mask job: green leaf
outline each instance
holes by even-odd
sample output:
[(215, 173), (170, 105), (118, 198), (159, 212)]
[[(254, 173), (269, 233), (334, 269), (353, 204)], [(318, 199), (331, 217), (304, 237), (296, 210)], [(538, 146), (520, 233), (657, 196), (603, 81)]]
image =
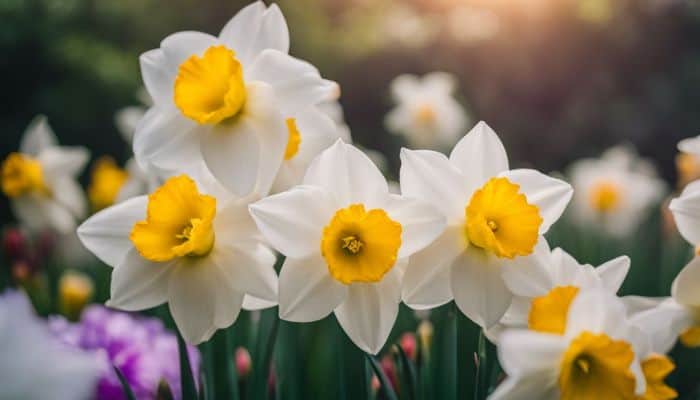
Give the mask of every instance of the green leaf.
[(213, 376), (214, 384), (212, 391), (214, 399), (223, 399), (238, 400), (239, 398), (237, 373), (234, 362), (234, 354), (231, 344), (231, 331), (233, 327), (220, 330), (215, 333), (212, 339), (212, 346), (214, 350), (212, 352)]
[(407, 400), (417, 400), (416, 393), (417, 393), (416, 386), (416, 372), (412, 361), (409, 360), (404, 351), (399, 345), (394, 345), (398, 355), (398, 361), (397, 363), (400, 367), (401, 375), (401, 379), (405, 384), (406, 390), (401, 393), (407, 393)]
[(136, 398), (133, 392), (125, 378), (120, 370), (115, 366), (113, 366), (114, 369), (117, 375), (127, 400), (136, 400)]
[(195, 382), (193, 376), (189, 358), (187, 350), (187, 346), (179, 331), (177, 331), (178, 348), (180, 365), (180, 373), (182, 393), (182, 400), (194, 400), (198, 398)]
[(257, 339), (254, 351), (253, 360), (253, 367), (251, 384), (248, 388), (248, 399), (264, 400), (268, 398), (267, 390), (271, 361), (274, 350), (279, 322), (277, 307), (262, 311), (257, 334)]
[(376, 358), (366, 353), (366, 357), (369, 362), (374, 372), (377, 376), (381, 384), (380, 389), (384, 396), (385, 400), (398, 400), (397, 396), (392, 387), (391, 383), (387, 377), (384, 373), (379, 363)]

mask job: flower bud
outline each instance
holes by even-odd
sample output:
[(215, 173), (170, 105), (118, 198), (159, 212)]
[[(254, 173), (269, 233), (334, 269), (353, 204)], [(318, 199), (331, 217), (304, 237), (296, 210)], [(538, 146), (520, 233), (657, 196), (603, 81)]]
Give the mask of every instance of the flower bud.
[(235, 352), (235, 364), (238, 376), (239, 379), (244, 380), (250, 373), (252, 367), (252, 363), (250, 355), (247, 349), (243, 347), (238, 347)]
[(161, 379), (158, 385), (156, 396), (156, 400), (173, 400), (174, 398), (170, 387), (168, 383), (165, 379)]
[(62, 314), (71, 319), (77, 319), (80, 315), (83, 309), (91, 299), (94, 291), (94, 286), (92, 281), (87, 275), (77, 272), (68, 272), (63, 275), (59, 281), (59, 308)]
[(14, 228), (6, 229), (3, 235), (3, 250), (7, 258), (12, 261), (19, 259), (24, 257), (26, 250), (26, 239), (23, 233), (18, 229)]
[(399, 345), (407, 357), (411, 360), (415, 360), (416, 356), (416, 346), (417, 346), (415, 333), (409, 332), (405, 332), (401, 337), (399, 341)]
[(429, 359), (430, 349), (432, 344), (433, 334), (433, 327), (432, 323), (428, 320), (423, 320), (420, 324), (417, 331), (420, 344), (420, 349), (424, 359)]

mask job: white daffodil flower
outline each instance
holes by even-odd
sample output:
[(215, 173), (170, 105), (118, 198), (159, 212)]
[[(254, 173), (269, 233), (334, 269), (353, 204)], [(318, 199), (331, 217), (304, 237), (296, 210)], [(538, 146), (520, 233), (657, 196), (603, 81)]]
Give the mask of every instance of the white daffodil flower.
[(142, 54), (140, 60), (144, 84), (154, 103), (138, 124), (134, 139), (134, 152), (137, 160), (147, 171), (149, 163), (161, 169), (185, 171), (203, 159), (215, 177), (229, 190), (241, 197), (255, 191), (262, 196), (268, 192), (283, 161), (287, 145), (291, 135), (285, 122), (307, 108), (323, 101), (336, 84), (322, 79), (317, 69), (310, 64), (288, 55), (289, 35), (284, 17), (276, 4), (267, 8), (260, 0), (244, 8), (227, 23), (218, 37), (199, 32), (189, 31), (172, 34), (162, 41), (160, 47)]
[(640, 329), (646, 337), (646, 345), (638, 349), (638, 355), (647, 385), (646, 393), (640, 399), (649, 400), (657, 400), (674, 399), (678, 397), (678, 393), (665, 383), (665, 379), (675, 368), (675, 364), (666, 354), (672, 349), (679, 335), (679, 329), (689, 325), (683, 321), (687, 314), (681, 306), (671, 298), (649, 298), (638, 296), (627, 296), (622, 299), (626, 306), (630, 323)]
[(0, 388), (0, 399), (5, 400), (23, 399), (32, 400), (48, 399), (65, 400), (85, 400), (93, 398), (101, 369), (99, 359), (77, 349), (67, 348), (51, 335), (47, 325), (37, 317), (27, 296), (23, 292), (9, 291), (0, 295), (0, 352)]
[(608, 150), (598, 159), (586, 159), (578, 160), (569, 167), (567, 174), (575, 190), (571, 210), (571, 216), (578, 224), (602, 229), (612, 236), (623, 237), (630, 234), (642, 221), (652, 206), (662, 198), (666, 190), (666, 184), (657, 177), (656, 171), (651, 163), (639, 157), (630, 147), (618, 146)]
[[(657, 339), (654, 348), (669, 351), (678, 338), (684, 346), (693, 348), (700, 347), (700, 289), (700, 257), (696, 257), (686, 265), (676, 277), (671, 288), (671, 297), (655, 299), (657, 304), (652, 307), (648, 304), (653, 305), (653, 300), (646, 299), (647, 309), (642, 309), (633, 316), (639, 324), (652, 331)], [(640, 304), (639, 297), (628, 300)]]
[(614, 295), (620, 288), (630, 268), (630, 259), (626, 256), (617, 257), (595, 268), (588, 264), (583, 265), (562, 249), (556, 248), (550, 252), (545, 241), (542, 241), (529, 263), (506, 264), (502, 275), (507, 287), (514, 295), (511, 305), (499, 324), (489, 337), (495, 339), (503, 328), (526, 328), (540, 332), (558, 334), (565, 332), (568, 309), (578, 293), (590, 289), (602, 289)]
[(407, 257), (429, 244), (444, 228), (444, 218), (432, 207), (419, 201), (390, 194), (386, 180), (367, 156), (355, 147), (338, 140), (334, 145), (320, 154), (311, 164), (304, 178), (303, 184), (288, 191), (265, 198), (251, 205), (250, 210), (261, 232), (272, 246), (287, 257), (280, 273), (279, 304), (280, 319), (298, 322), (308, 322), (323, 318), (333, 312), (341, 326), (353, 342), (365, 352), (376, 354), (383, 346), (397, 316), (401, 299), (401, 278)]
[(184, 175), (167, 178), (163, 185), (148, 196), (138, 196), (101, 211), (90, 218), (78, 228), (78, 234), (84, 245), (103, 261), (113, 267), (110, 306), (129, 311), (146, 309), (168, 302), (171, 313), (183, 337), (190, 343), (195, 344), (208, 340), (217, 329), (228, 327), (236, 320), (246, 294), (272, 304), (277, 301), (277, 277), (274, 270), (275, 254), (263, 244), (256, 227), (248, 212), (249, 199), (232, 197), (211, 177), (203, 176), (196, 180)]
[(86, 202), (82, 189), (77, 181), (77, 177), (84, 167), (89, 158), (89, 151), (82, 147), (59, 146), (57, 139), (44, 116), (38, 116), (30, 124), (25, 132), (20, 144), (19, 152), (10, 153), (2, 164), (1, 188), (4, 194), (10, 198), (13, 212), (20, 222), (31, 230), (52, 229), (60, 233), (68, 233), (75, 229), (77, 220), (83, 218), (86, 213)]
[(581, 293), (576, 297), (569, 308), (565, 333), (561, 335), (525, 330), (508, 330), (501, 335), (498, 350), (499, 360), (508, 377), (500, 384), (489, 398), (493, 400), (510, 399), (566, 400), (581, 399), (634, 399), (646, 392), (646, 383), (639, 361), (639, 349), (645, 346), (645, 338), (638, 328), (628, 322), (624, 305), (616, 296), (602, 290), (590, 290)]
[(499, 321), (510, 305), (512, 296), (501, 276), (504, 265), (511, 263), (524, 264), (536, 261), (529, 259), (539, 243), (545, 240), (542, 236), (561, 215), (572, 195), (571, 185), (533, 170), (523, 169), (509, 170), (507, 155), (499, 138), (484, 122), (480, 122), (454, 147), (449, 159), (440, 153), (425, 150), (413, 151), (402, 148), (401, 157), (400, 183), (403, 196), (424, 200), (438, 208), (447, 219), (447, 229), (430, 246), (411, 257), (404, 279), (402, 297), (406, 304), (417, 309), (426, 309), (444, 304), (454, 299), (462, 312), (482, 327), (488, 329)]
[(284, 159), (272, 187), (272, 192), (281, 192), (301, 183), (307, 168), (313, 159), (324, 150), (329, 147), (341, 136), (336, 125), (332, 119), (316, 107), (313, 106), (301, 111), (296, 117), (291, 117), (286, 120), (289, 136), (284, 155)]
[(439, 72), (434, 72), (421, 77), (410, 75), (400, 75), (391, 82), (391, 93), (396, 106), (387, 115), (385, 119), (385, 125), (391, 133), (403, 135), (411, 146), (417, 148), (442, 149), (453, 145), (466, 128), (469, 122), (464, 109), (453, 97), (453, 93), (457, 85), (456, 79), (450, 74)]
[(697, 249), (700, 244), (700, 180), (687, 184), (680, 196), (671, 200), (669, 208), (672, 213), (677, 228), (682, 237), (689, 243)]

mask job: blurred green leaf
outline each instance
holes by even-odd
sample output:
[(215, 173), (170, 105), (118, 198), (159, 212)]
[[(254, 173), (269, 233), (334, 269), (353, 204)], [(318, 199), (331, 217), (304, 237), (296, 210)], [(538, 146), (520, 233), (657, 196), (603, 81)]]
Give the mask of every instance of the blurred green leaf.
[(115, 366), (113, 366), (115, 373), (116, 373), (122, 387), (124, 393), (127, 399), (128, 400), (136, 400), (136, 398), (130, 386), (120, 370)]

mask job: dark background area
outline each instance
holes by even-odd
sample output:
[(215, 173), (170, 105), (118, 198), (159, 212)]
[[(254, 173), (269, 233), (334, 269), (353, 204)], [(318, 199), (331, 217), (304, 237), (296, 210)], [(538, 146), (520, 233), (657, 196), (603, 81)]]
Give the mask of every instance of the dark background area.
[[(389, 158), (390, 175), (396, 176), (401, 139), (385, 132), (382, 119), (391, 106), (388, 91), (390, 80), (402, 73), (424, 73), (439, 69), (456, 74), (460, 82), (458, 96), (475, 122), (483, 118), (502, 136), (513, 164), (534, 166), (545, 171), (559, 170), (578, 157), (598, 155), (604, 148), (623, 142), (633, 143), (643, 155), (652, 158), (670, 183), (675, 179), (674, 159), (677, 140), (700, 133), (700, 5), (691, 1), (669, 0), (353, 0), (288, 0), (279, 2), (291, 28), (292, 54), (314, 63), (326, 77), (340, 82), (346, 118), (356, 142), (381, 151)], [(199, 30), (215, 34), (248, 1), (146, 0), (0, 0), (0, 76), (3, 84), (0, 99), (0, 157), (16, 149), (26, 125), (37, 114), (46, 114), (62, 144), (88, 146), (94, 158), (107, 153), (123, 163), (131, 154), (114, 125), (114, 113), (122, 107), (140, 104), (136, 94), (141, 86), (137, 55), (156, 46), (168, 34), (181, 30)], [(12, 220), (6, 197), (0, 200), (0, 216), (3, 222)], [(458, 18), (471, 13), (486, 15), (492, 24), (478, 29), (485, 18)], [(405, 26), (409, 22), (430, 32), (428, 39)], [(467, 39), (454, 33), (459, 28), (468, 29)]]

